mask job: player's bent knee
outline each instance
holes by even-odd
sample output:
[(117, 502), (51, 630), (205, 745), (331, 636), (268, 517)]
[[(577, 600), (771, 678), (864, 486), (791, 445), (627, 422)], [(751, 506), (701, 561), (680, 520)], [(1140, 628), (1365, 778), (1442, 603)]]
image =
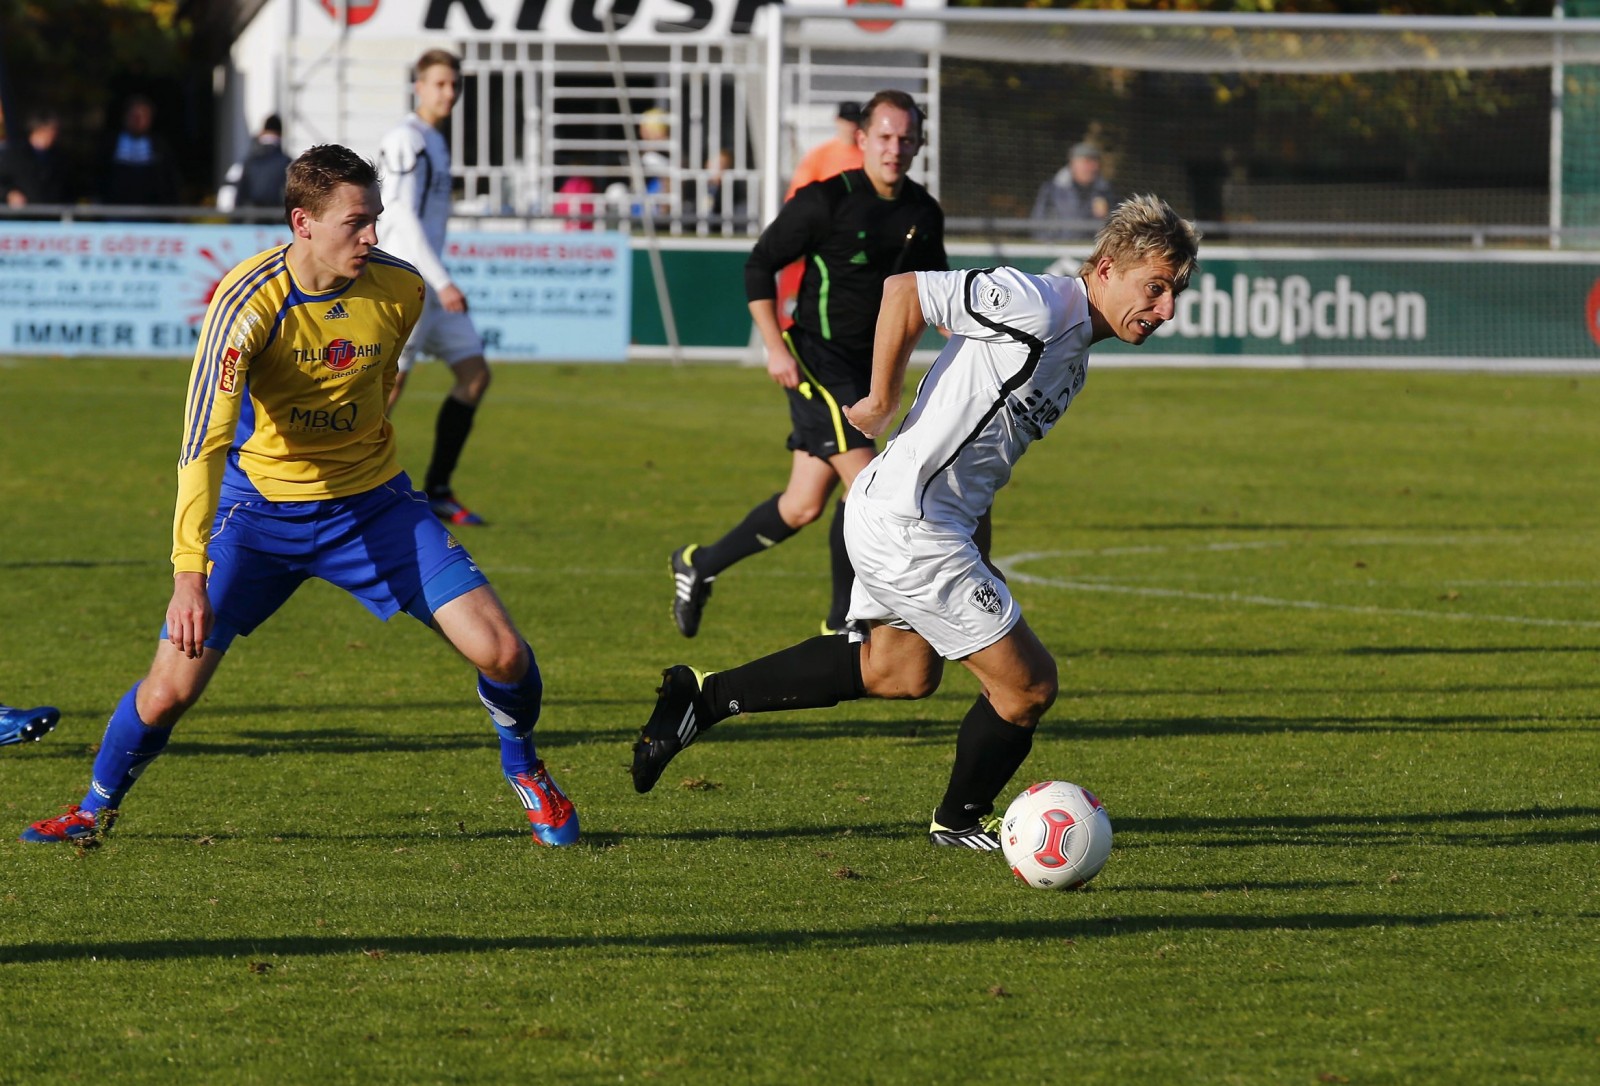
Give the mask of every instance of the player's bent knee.
[(197, 703), (204, 689), (204, 685), (166, 680), (150, 676), (141, 683), (137, 700), (137, 710), (141, 721), (148, 726), (159, 727), (171, 727), (191, 708)]
[(479, 356), (460, 361), (451, 367), (454, 378), (454, 384), (450, 396), (469, 405), (476, 405), (486, 392), (491, 382), (491, 372), (487, 362)]
[(813, 502), (808, 499), (795, 500), (786, 496), (780, 503), (779, 513), (787, 526), (797, 530), (818, 520), (823, 510), (823, 502)]
[(1034, 727), (1054, 703), (1058, 690), (1053, 674), (1048, 680), (1037, 680), (1015, 689), (1005, 690), (989, 689), (988, 695), (997, 714), (1009, 722), (1025, 727)]
[(495, 682), (510, 684), (520, 681), (531, 665), (531, 658), (524, 648), (522, 639), (513, 631), (509, 631), (509, 638), (501, 637), (496, 640), (490, 658), (475, 662), (480, 672)]

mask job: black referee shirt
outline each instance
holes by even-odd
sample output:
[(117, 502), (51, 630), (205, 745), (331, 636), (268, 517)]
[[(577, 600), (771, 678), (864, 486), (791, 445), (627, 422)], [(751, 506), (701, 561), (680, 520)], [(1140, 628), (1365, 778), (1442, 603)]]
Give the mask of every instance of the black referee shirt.
[(748, 301), (776, 298), (775, 275), (794, 259), (806, 258), (795, 316), (796, 325), (850, 353), (860, 352), (864, 364), (869, 363), (884, 280), (896, 272), (949, 269), (943, 239), (943, 210), (924, 187), (907, 178), (894, 200), (879, 197), (863, 170), (855, 169), (798, 189), (759, 238), (744, 268)]

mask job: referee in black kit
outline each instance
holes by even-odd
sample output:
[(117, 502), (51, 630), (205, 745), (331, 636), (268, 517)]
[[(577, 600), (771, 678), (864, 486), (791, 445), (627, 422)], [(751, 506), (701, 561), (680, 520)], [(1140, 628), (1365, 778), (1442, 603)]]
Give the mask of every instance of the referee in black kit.
[[(856, 136), (864, 166), (800, 188), (760, 236), (745, 266), (745, 282), (750, 311), (766, 348), (768, 375), (787, 391), (792, 422), (790, 475), (785, 489), (753, 508), (738, 525), (712, 544), (681, 546), (670, 558), (675, 587), (673, 616), (684, 637), (695, 637), (715, 577), (736, 562), (787, 539), (819, 517), (840, 480), (846, 491), (876, 452), (873, 441), (852, 427), (840, 410), (869, 392), (874, 333), (885, 279), (899, 272), (948, 269), (940, 205), (906, 173), (923, 142), (923, 115), (909, 94), (885, 89), (863, 105)], [(832, 603), (821, 633), (843, 634), (854, 575), (844, 543), (842, 495), (831, 528)], [(778, 320), (775, 279), (781, 268), (802, 257), (805, 262), (793, 327), (785, 333)]]

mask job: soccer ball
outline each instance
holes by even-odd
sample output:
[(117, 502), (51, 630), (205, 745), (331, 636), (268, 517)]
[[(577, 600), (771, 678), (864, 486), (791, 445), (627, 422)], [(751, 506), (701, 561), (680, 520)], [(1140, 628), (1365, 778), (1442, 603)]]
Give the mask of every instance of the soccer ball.
[(1005, 812), (1000, 833), (1002, 850), (1016, 877), (1034, 888), (1061, 890), (1078, 888), (1096, 875), (1107, 861), (1113, 838), (1111, 823), (1099, 799), (1086, 789), (1067, 781), (1046, 781), (1032, 785), (1015, 798)]

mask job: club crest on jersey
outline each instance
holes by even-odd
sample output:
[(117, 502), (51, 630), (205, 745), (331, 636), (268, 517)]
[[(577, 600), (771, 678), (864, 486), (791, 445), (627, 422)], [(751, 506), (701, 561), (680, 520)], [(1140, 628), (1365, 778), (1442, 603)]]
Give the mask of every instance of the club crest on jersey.
[(230, 394), (236, 390), (237, 372), (237, 363), (241, 353), (236, 348), (228, 348), (223, 353), (218, 381), (218, 387), (220, 391)]
[(1008, 306), (1011, 296), (1009, 288), (997, 283), (986, 283), (979, 289), (979, 305), (984, 309), (996, 312), (1003, 310)]
[(997, 616), (1001, 614), (1002, 608), (1002, 601), (1000, 593), (992, 581), (983, 578), (972, 591), (971, 598), (973, 604), (986, 613)]

